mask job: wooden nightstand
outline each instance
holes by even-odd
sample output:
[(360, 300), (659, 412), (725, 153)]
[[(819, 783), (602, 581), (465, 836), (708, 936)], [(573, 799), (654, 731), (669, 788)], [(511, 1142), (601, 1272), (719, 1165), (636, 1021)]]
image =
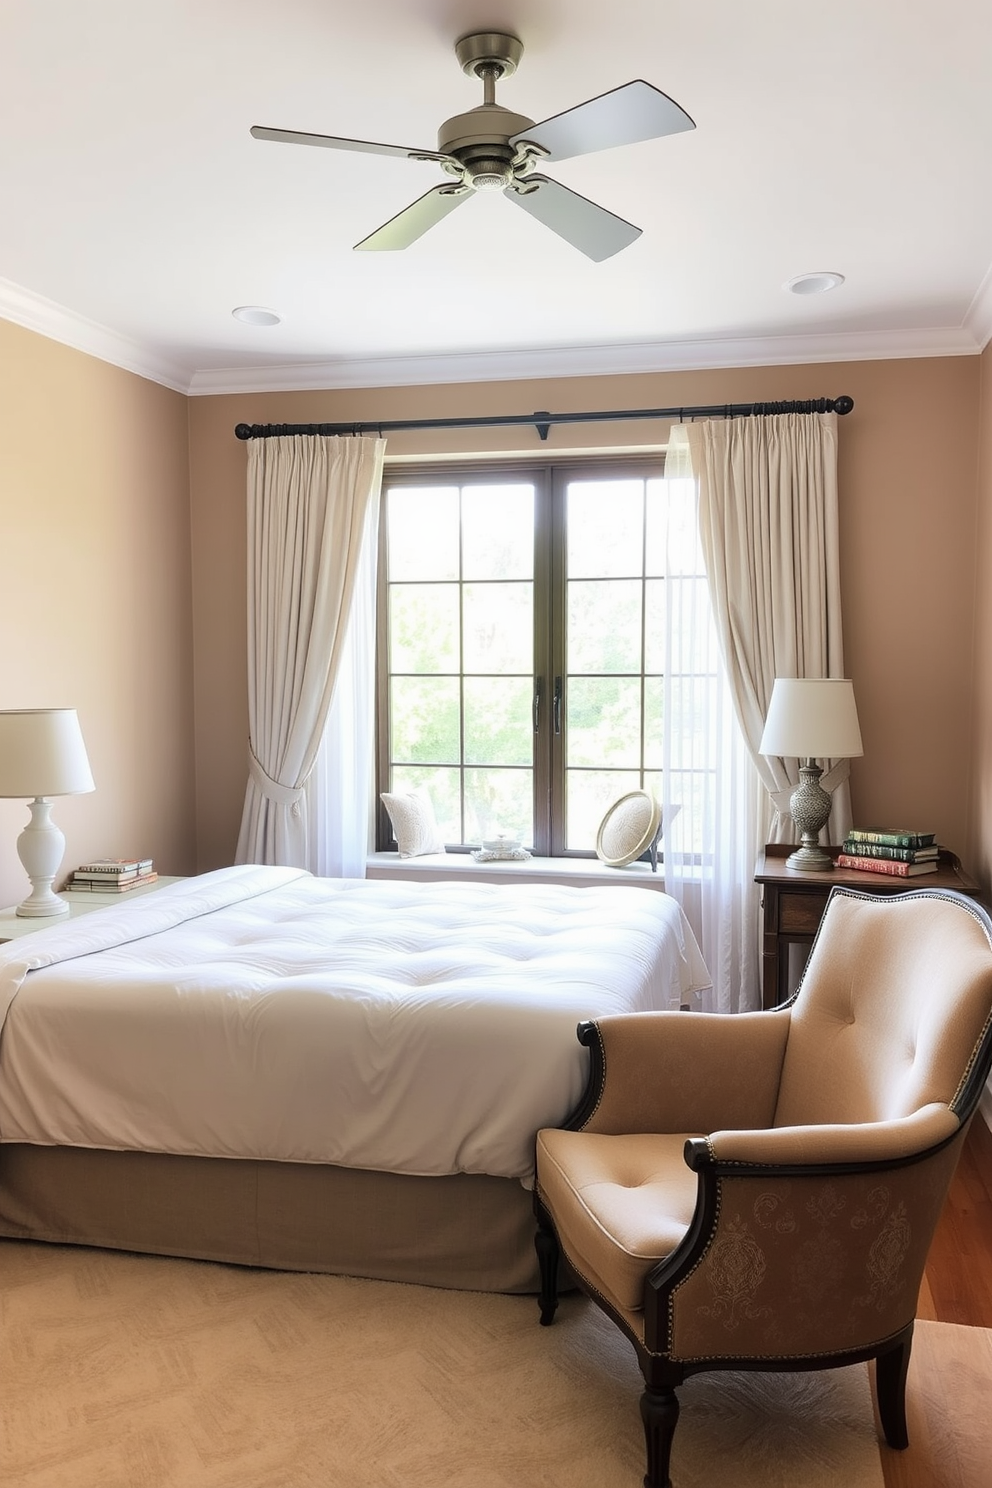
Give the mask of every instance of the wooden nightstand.
[(49, 917), (17, 917), (15, 905), (0, 909), (0, 944), (30, 933), (65, 923), (69, 919), (113, 905), (132, 900), (173, 883), (181, 881), (180, 877), (160, 876), (155, 883), (136, 888), (124, 893), (108, 893), (104, 894), (67, 889), (60, 891), (60, 896), (70, 904), (69, 914)]
[[(762, 887), (762, 1006), (770, 1009), (786, 999), (794, 989), (797, 975), (790, 976), (790, 946), (810, 947), (832, 888), (838, 884), (851, 885), (869, 893), (888, 895), (922, 887), (951, 888), (978, 899), (980, 887), (963, 873), (957, 856), (942, 847), (936, 872), (912, 877), (899, 877), (839, 868), (821, 873), (790, 870), (785, 861), (794, 849), (794, 844), (769, 844), (756, 864), (755, 879)], [(826, 848), (835, 857), (840, 849)]]

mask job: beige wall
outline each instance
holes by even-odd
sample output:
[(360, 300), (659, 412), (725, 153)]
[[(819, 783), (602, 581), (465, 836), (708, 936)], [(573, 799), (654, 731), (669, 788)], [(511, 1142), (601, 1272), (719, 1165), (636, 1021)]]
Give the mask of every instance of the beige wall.
[[(58, 800), (52, 816), (67, 836), (65, 871), (90, 855), (150, 854), (165, 874), (195, 870), (195, 799), (193, 787), (192, 664), (187, 401), (184, 396), (0, 320), (0, 504), (3, 562), (0, 589), (0, 707), (76, 706), (97, 787), (92, 794)], [(16, 854), (15, 839), (29, 818), (25, 802), (0, 800), (0, 906), (22, 899), (28, 886)]]
[(980, 364), (980, 425), (978, 449), (978, 514), (976, 548), (979, 579), (976, 604), (974, 668), (975, 714), (971, 852), (974, 866), (987, 893), (992, 885), (992, 348), (991, 344), (983, 354)]
[[(851, 394), (856, 410), (840, 422), (841, 530), (847, 669), (855, 684), (867, 753), (851, 768), (854, 815), (863, 822), (919, 822), (965, 856), (980, 852), (968, 829), (973, 732), (972, 647), (975, 598), (976, 452), (978, 441), (980, 366), (978, 358), (950, 358), (421, 388), (220, 396), (190, 400), (199, 867), (203, 870), (230, 861), (236, 841), (246, 778), (245, 545), (244, 524), (245, 446), (233, 436), (236, 423), (330, 421), (686, 405)], [(389, 458), (452, 452), (518, 449), (529, 453), (608, 445), (634, 446), (665, 438), (663, 425), (632, 423), (554, 427), (545, 446), (531, 429), (393, 434), (388, 437)], [(992, 853), (992, 800), (988, 801), (985, 857)], [(992, 476), (986, 475), (985, 504), (992, 533)], [(988, 697), (984, 743), (992, 738), (992, 696)], [(986, 393), (986, 441), (992, 440), (992, 410)], [(992, 536), (987, 535), (985, 572), (992, 572)]]
[[(847, 666), (857, 690), (867, 754), (853, 765), (852, 787), (856, 817), (929, 823), (990, 886), (992, 864), (992, 585), (976, 586), (976, 573), (992, 575), (992, 358), (954, 358), (420, 388), (186, 398), (0, 320), (0, 507), (3, 513), (4, 584), (0, 587), (0, 706), (77, 706), (98, 785), (95, 794), (59, 801), (54, 816), (67, 835), (66, 867), (95, 853), (151, 852), (163, 873), (202, 871), (232, 861), (246, 782), (245, 540), (244, 503), (246, 446), (232, 433), (237, 422), (419, 417), (675, 405), (851, 394), (857, 407), (840, 425), (841, 530)], [(531, 429), (390, 435), (389, 457), (500, 450), (529, 453), (662, 442), (663, 425), (633, 423), (555, 427), (546, 446)], [(0, 801), (0, 905), (21, 897), (23, 877), (13, 843), (28, 815), (24, 803)]]

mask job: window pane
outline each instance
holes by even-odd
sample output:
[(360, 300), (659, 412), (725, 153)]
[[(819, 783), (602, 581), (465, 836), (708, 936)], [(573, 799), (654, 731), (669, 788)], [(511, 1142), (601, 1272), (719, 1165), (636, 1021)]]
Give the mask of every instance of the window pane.
[(639, 580), (568, 582), (567, 667), (569, 674), (584, 673), (639, 672), (641, 667), (641, 623), (642, 585)]
[(673, 733), (671, 744), (671, 761), (673, 769), (683, 769), (699, 766), (700, 762), (708, 761), (712, 752), (711, 743), (710, 712), (712, 704), (712, 688), (709, 678), (686, 676), (672, 678), (671, 683), (672, 707), (678, 717), (685, 723), (685, 727)]
[(532, 809), (533, 779), (531, 770), (487, 769), (471, 768), (465, 770), (465, 841), (477, 843), (501, 835), (519, 838), (527, 846), (532, 838)]
[[(663, 803), (664, 773), (660, 770), (645, 771), (643, 788), (652, 794), (658, 803)], [(663, 821), (663, 830), (665, 824)], [(659, 851), (661, 850), (659, 843)]]
[(705, 578), (670, 580), (675, 591), (671, 615), (675, 641), (671, 662), (672, 669), (683, 673), (704, 673), (714, 675), (718, 669), (718, 642)]
[(464, 627), (464, 669), (466, 673), (522, 673), (530, 676), (533, 672), (533, 586), (529, 583), (478, 583), (463, 585)]
[(566, 701), (567, 739), (567, 767), (586, 766), (610, 769), (640, 766), (641, 728), (640, 701), (641, 687), (640, 678), (595, 678), (585, 679), (569, 677)]
[(458, 763), (460, 738), (459, 715), (459, 684), (457, 678), (393, 677), (390, 690), (390, 759), (399, 763)]
[(476, 764), (531, 765), (533, 757), (532, 704), (533, 684), (531, 678), (467, 678), (464, 683), (465, 763)]
[(665, 668), (666, 632), (666, 579), (653, 579), (645, 582), (645, 618), (644, 665), (645, 671), (654, 674), (662, 674)]
[(531, 484), (470, 487), (464, 490), (462, 505), (462, 573), (466, 580), (495, 579), (531, 579), (533, 575), (534, 553), (534, 489)]
[(391, 671), (401, 673), (457, 672), (459, 668), (459, 590), (456, 584), (390, 584), (389, 589), (389, 642)]
[(566, 506), (567, 572), (571, 577), (612, 576), (640, 576), (643, 571), (643, 484), (640, 480), (574, 481), (568, 484)]
[(452, 768), (435, 768), (396, 766), (391, 774), (391, 790), (406, 791), (419, 787), (430, 795), (437, 823), (446, 844), (458, 844), (462, 839), (460, 800), (460, 771)]
[[(676, 576), (665, 580), (650, 580), (646, 582), (645, 671), (657, 674), (664, 672), (667, 660), (673, 669), (682, 672), (715, 672), (717, 667), (716, 636), (705, 577)], [(666, 640), (665, 627), (669, 622), (672, 629), (672, 655), (666, 659)]]
[(458, 578), (459, 533), (458, 488), (389, 488), (387, 504), (388, 577), (397, 580), (449, 580)]
[(624, 794), (640, 788), (640, 776), (638, 772), (570, 770), (566, 774), (567, 816), (566, 848), (570, 851), (595, 851), (599, 826), (608, 808)]
[(706, 843), (713, 840), (713, 827), (712, 816), (715, 803), (713, 785), (715, 771), (711, 768), (697, 771), (673, 772), (670, 784), (671, 800), (682, 808), (677, 821), (673, 823), (673, 833), (683, 854), (703, 858)]
[(668, 573), (702, 574), (704, 567), (697, 528), (695, 484), (692, 480), (667, 481), (653, 480), (648, 482), (646, 518), (646, 572), (654, 577)]
[(659, 677), (645, 678), (644, 695), (644, 768), (661, 770), (664, 765), (664, 738), (663, 731), (664, 709), (664, 679)]

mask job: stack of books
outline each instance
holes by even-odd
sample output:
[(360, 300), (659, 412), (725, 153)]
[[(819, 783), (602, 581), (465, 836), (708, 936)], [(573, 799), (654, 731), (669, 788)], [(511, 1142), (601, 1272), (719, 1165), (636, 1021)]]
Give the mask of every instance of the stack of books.
[(101, 893), (118, 893), (156, 882), (158, 875), (153, 869), (152, 859), (108, 859), (96, 859), (81, 865), (74, 872), (65, 887), (72, 890), (85, 890)]
[(837, 866), (900, 877), (915, 876), (937, 871), (939, 850), (934, 833), (912, 831), (903, 829), (852, 829), (843, 843), (842, 851), (837, 859)]

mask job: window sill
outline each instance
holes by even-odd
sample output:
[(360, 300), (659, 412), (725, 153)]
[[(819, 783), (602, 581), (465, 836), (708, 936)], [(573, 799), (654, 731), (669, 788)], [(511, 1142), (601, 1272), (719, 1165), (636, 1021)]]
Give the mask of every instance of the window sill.
[(500, 882), (524, 881), (598, 887), (617, 884), (644, 887), (664, 891), (665, 884), (662, 872), (653, 873), (648, 862), (637, 862), (622, 868), (608, 868), (597, 859), (535, 857), (525, 860), (508, 860), (479, 863), (469, 853), (441, 853), (412, 858), (400, 858), (397, 852), (375, 852), (367, 857), (366, 876), (371, 879), (415, 880), (433, 882), (457, 879), (484, 878)]

